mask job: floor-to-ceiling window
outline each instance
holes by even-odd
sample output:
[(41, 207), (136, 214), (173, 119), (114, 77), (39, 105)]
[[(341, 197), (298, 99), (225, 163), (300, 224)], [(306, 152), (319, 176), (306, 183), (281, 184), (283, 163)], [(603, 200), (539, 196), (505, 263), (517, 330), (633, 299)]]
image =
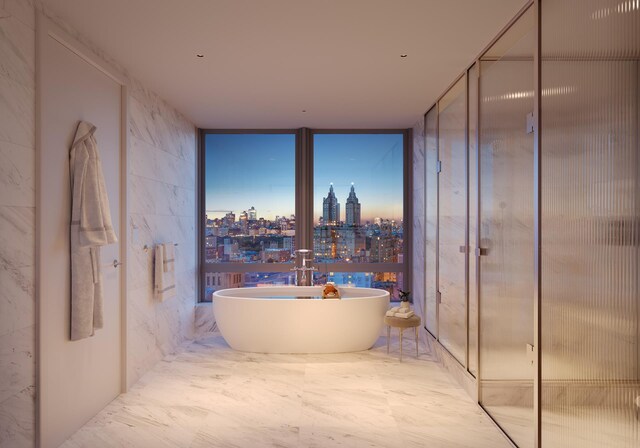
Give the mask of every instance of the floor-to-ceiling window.
[(313, 131), (303, 129), (286, 131), (201, 131), (201, 269), (202, 301), (209, 301), (216, 290), (227, 288), (293, 284), (292, 262), (295, 249), (313, 249), (316, 284), (331, 281), (344, 286), (371, 287), (388, 290), (396, 300), (407, 281), (408, 264), (405, 257), (408, 251), (405, 223), (410, 212), (405, 195), (410, 159), (406, 157), (409, 141), (406, 131)]
[(313, 135), (313, 180), (314, 189), (313, 212), (313, 247), (316, 265), (319, 270), (316, 277), (320, 282), (332, 281), (337, 284), (372, 287), (388, 290), (393, 298), (397, 299), (399, 290), (405, 289), (404, 282), (404, 165), (405, 135), (401, 132), (363, 133), (344, 133), (315, 131)]
[(293, 283), (293, 276), (290, 270), (291, 256), (295, 246), (296, 221), (295, 216), (295, 162), (297, 135), (295, 131), (266, 133), (262, 132), (241, 133), (227, 132), (207, 133), (203, 135), (203, 192), (202, 229), (204, 234), (202, 241), (202, 300), (210, 301), (213, 292), (220, 289), (266, 285), (284, 285)]

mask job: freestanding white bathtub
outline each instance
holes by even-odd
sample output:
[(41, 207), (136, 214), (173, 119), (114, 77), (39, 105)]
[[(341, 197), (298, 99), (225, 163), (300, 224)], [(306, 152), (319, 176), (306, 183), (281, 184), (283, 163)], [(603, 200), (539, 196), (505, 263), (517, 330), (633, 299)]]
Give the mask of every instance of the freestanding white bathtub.
[(213, 294), (213, 309), (217, 325), (227, 343), (234, 349), (247, 352), (272, 353), (335, 353), (368, 350), (380, 336), (384, 316), (389, 304), (389, 293), (383, 290), (368, 288), (340, 288), (342, 299), (321, 299), (321, 287), (282, 286), (276, 287), (242, 288), (220, 290)]

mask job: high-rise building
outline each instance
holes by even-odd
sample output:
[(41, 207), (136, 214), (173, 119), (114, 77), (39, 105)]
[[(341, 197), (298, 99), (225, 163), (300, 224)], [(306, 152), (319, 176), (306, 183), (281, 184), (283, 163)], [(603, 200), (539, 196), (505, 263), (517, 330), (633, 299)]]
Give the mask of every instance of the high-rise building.
[(334, 259), (339, 259), (347, 261), (353, 261), (353, 258), (359, 256), (361, 252), (366, 250), (366, 240), (364, 232), (359, 228), (351, 227), (344, 225), (338, 226), (316, 226), (314, 229), (314, 253), (317, 259), (321, 260)]
[(346, 225), (351, 226), (360, 226), (361, 222), (361, 206), (355, 193), (354, 186), (352, 182), (350, 193), (346, 201), (345, 209), (346, 217)]
[(327, 198), (323, 198), (323, 225), (335, 225), (339, 224), (340, 220), (340, 207), (333, 189), (333, 184), (331, 184)]
[(224, 222), (227, 227), (232, 227), (235, 222), (235, 215), (233, 212), (228, 212), (225, 216), (224, 218)]
[(223, 289), (243, 287), (244, 285), (244, 274), (236, 273), (219, 272), (217, 273), (205, 273), (205, 280), (206, 287), (205, 296), (205, 301), (211, 301), (213, 292)]
[(370, 262), (379, 263), (393, 263), (397, 262), (394, 251), (395, 244), (394, 237), (382, 235), (372, 238), (370, 249)]
[(257, 212), (253, 205), (248, 211), (248, 220), (251, 221), (256, 221), (257, 219)]

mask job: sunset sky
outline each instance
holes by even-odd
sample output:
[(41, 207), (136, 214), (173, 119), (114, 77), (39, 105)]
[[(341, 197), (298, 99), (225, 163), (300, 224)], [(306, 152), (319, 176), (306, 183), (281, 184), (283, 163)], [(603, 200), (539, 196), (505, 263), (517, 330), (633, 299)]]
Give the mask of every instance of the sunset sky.
[[(219, 212), (207, 212), (210, 218), (223, 216), (226, 211), (232, 211), (237, 214), (254, 206), (258, 212), (258, 216), (273, 220), (276, 215), (283, 216), (294, 214), (295, 200), (295, 134), (208, 134), (206, 138), (205, 169), (206, 210)], [(403, 134), (315, 134), (314, 142), (314, 223), (322, 215), (322, 200), (327, 194), (332, 182), (341, 210), (341, 220), (345, 218), (344, 206), (353, 181), (360, 204), (363, 223), (376, 217), (402, 220), (402, 196)]]

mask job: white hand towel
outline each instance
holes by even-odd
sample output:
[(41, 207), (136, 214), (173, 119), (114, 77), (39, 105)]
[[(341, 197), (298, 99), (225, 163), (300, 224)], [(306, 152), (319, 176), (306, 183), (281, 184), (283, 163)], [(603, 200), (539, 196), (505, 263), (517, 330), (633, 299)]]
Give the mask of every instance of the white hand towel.
[(154, 288), (156, 298), (162, 301), (176, 296), (176, 292), (175, 279), (175, 275), (173, 271), (164, 272), (164, 262), (166, 258), (166, 251), (165, 253), (166, 245), (164, 244), (157, 244), (155, 249)]
[(164, 272), (175, 272), (175, 243), (165, 243), (164, 246), (164, 255), (163, 268)]

